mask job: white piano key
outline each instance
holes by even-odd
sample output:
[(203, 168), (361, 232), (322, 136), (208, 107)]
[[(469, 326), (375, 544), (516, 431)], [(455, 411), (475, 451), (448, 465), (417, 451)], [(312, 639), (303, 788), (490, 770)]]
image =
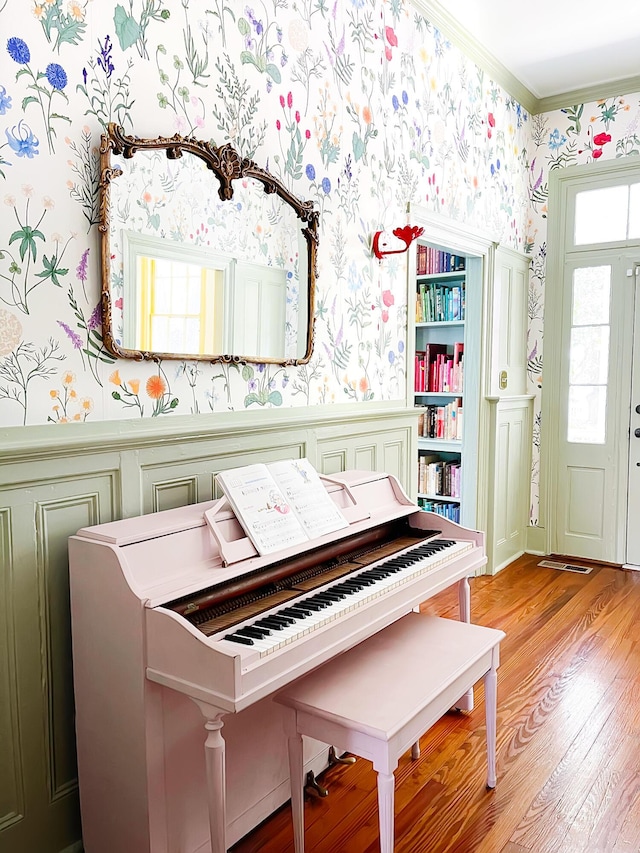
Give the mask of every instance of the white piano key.
[[(323, 627), (396, 588), (458, 556), (473, 547), (470, 541), (452, 541), (451, 544), (429, 556), (418, 560), (380, 579), (358, 591), (354, 592), (318, 611), (313, 610), (309, 616), (297, 618), (295, 623), (280, 631), (274, 629), (271, 635), (254, 641), (253, 647), (262, 657), (293, 644), (310, 633)], [(224, 636), (247, 627), (254, 625), (256, 621), (292, 608), (304, 608), (305, 601), (332, 589), (349, 580), (355, 580), (369, 571), (378, 567), (384, 568), (386, 564), (404, 556), (410, 556), (413, 549), (408, 549), (403, 552), (380, 560), (324, 586), (320, 587), (273, 610), (262, 613), (259, 618), (236, 625), (221, 636), (213, 639), (224, 639)]]

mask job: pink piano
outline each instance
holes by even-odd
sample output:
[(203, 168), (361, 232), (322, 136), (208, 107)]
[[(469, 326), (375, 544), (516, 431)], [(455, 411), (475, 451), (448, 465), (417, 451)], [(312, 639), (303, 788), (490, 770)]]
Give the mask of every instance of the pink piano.
[[(392, 475), (352, 471), (322, 480), (349, 522), (349, 527), (266, 557), (258, 556), (224, 499), (83, 528), (69, 542), (77, 742), (84, 850), (93, 853), (222, 853), (289, 798), (287, 754), (280, 707), (269, 699), (275, 691), (396, 621), (424, 600), (455, 583), (459, 584), (460, 617), (469, 621), (469, 578), (486, 563), (484, 535), (417, 508)], [(305, 757), (307, 767), (326, 767), (327, 746), (312, 742)]]

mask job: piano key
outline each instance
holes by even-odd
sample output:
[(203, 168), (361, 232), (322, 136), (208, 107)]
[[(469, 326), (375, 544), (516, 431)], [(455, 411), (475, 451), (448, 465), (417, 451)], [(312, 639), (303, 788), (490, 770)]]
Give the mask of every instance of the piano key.
[[(277, 618), (280, 612), (296, 620), (289, 628), (285, 637), (281, 631), (254, 642), (262, 657), (288, 645), (374, 599), (472, 548), (471, 542), (448, 540), (438, 540), (428, 546), (421, 545), (402, 555), (383, 560), (379, 565), (365, 568), (314, 592), (263, 618)], [(376, 582), (360, 590), (346, 586), (348, 580), (357, 582), (361, 574), (365, 577), (374, 578)], [(318, 611), (306, 607), (307, 600), (324, 602), (327, 606)], [(232, 636), (242, 636), (243, 625)], [(220, 639), (229, 639), (229, 634)]]
[(228, 634), (230, 635), (225, 635), (224, 639), (234, 642), (239, 643), (246, 645), (254, 645), (252, 638), (242, 636), (237, 634)]
[(268, 629), (257, 627), (254, 622), (254, 625), (246, 626), (239, 631), (239, 633), (243, 633), (245, 635), (253, 638), (260, 639), (271, 634), (271, 631)]
[(267, 627), (273, 630), (281, 630), (285, 625), (284, 620), (279, 620), (274, 617), (265, 617), (256, 621), (254, 624), (261, 626)]

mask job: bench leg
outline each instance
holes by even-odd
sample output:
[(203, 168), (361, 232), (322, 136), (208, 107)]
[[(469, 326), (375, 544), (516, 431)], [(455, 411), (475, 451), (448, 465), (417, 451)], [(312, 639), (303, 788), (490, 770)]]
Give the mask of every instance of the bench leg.
[(381, 853), (393, 853), (394, 845), (394, 799), (395, 779), (393, 773), (389, 774), (377, 772), (377, 788), (379, 817), (380, 849)]
[[(469, 623), (471, 616), (470, 589), (469, 579), (465, 577), (458, 582), (458, 591), (459, 615), (460, 621)], [(474, 707), (474, 692), (472, 687), (455, 703), (456, 710), (472, 711)]]
[(494, 664), (484, 677), (485, 695), (486, 727), (487, 755), (487, 764), (488, 768), (487, 777), (487, 788), (494, 788), (496, 784), (496, 738), (497, 716), (497, 672), (494, 660)]
[(288, 752), (291, 790), (292, 816), (295, 853), (304, 853), (304, 804), (303, 787), (304, 783), (303, 752), (303, 743), (302, 736), (297, 733), (289, 734), (288, 743)]

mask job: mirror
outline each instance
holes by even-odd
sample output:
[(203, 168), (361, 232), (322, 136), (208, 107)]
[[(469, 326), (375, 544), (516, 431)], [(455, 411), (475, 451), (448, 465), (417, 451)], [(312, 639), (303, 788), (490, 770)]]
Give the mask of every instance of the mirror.
[(300, 201), (280, 181), (252, 161), (242, 158), (229, 144), (216, 148), (207, 142), (181, 137), (146, 139), (125, 135), (121, 126), (110, 124), (100, 146), (100, 213), (103, 333), (105, 344), (114, 356), (135, 359), (168, 359), (297, 364), (307, 363), (312, 353), (317, 248), (318, 214), (311, 201)]

